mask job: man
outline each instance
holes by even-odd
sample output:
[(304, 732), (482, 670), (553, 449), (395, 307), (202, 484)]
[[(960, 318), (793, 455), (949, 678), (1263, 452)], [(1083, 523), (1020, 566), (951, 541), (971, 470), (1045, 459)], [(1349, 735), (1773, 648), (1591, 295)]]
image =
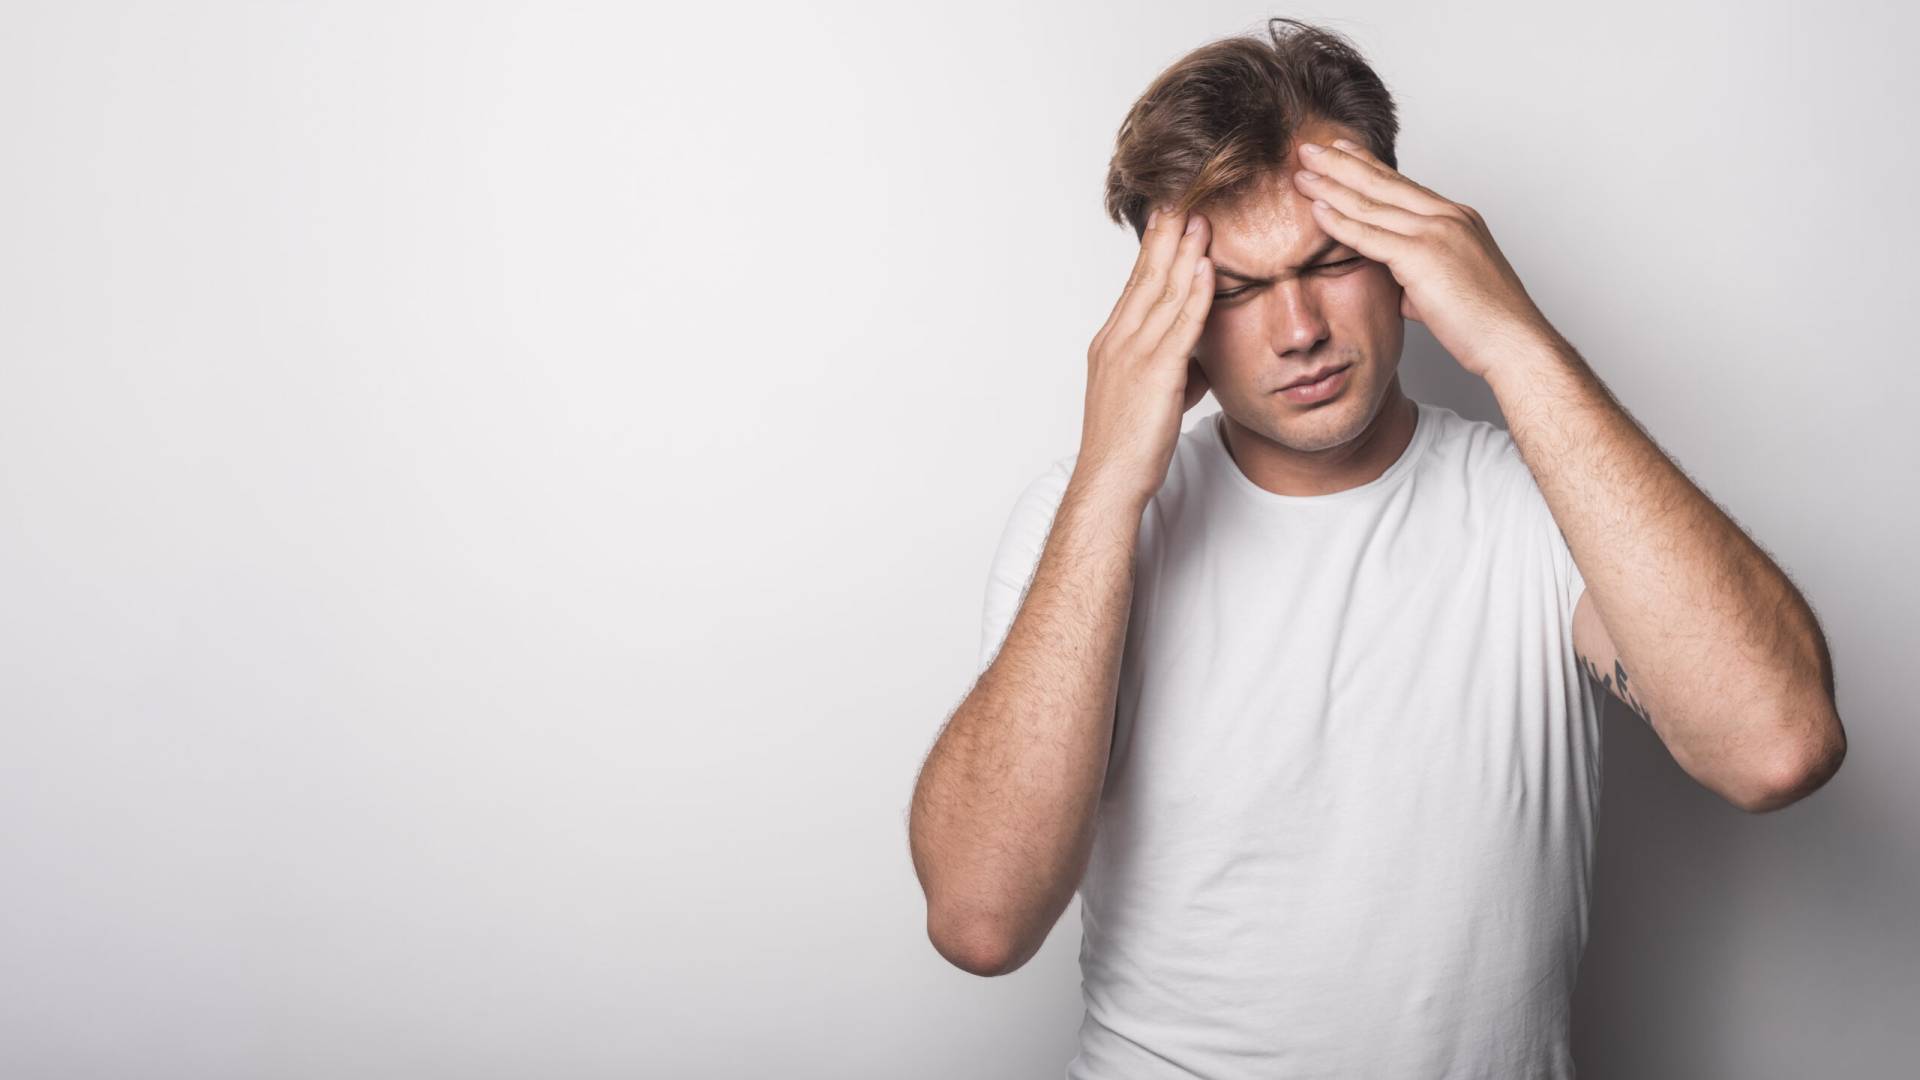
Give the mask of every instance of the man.
[[(1141, 235), (1140, 254), (1118, 303), (1091, 343), (1081, 448), (1027, 486), (993, 562), (977, 684), (941, 732), (915, 787), (910, 834), (936, 949), (979, 975), (1014, 971), (1034, 954), (1077, 888), (1082, 897), (1084, 1021), (1068, 1077), (1571, 1077), (1567, 1011), (1585, 938), (1600, 778), (1599, 693), (1611, 692), (1646, 720), (1690, 776), (1747, 812), (1780, 808), (1826, 782), (1846, 751), (1825, 643), (1811, 610), (1778, 567), (1658, 450), (1532, 302), (1478, 214), (1397, 172), (1393, 105), (1381, 83), (1342, 39), (1304, 24), (1275, 19), (1270, 42), (1237, 38), (1198, 49), (1157, 79), (1121, 128), (1107, 205)], [(1492, 387), (1509, 430), (1404, 397), (1397, 372), (1405, 318), (1420, 320), (1453, 358)], [(1181, 417), (1210, 388), (1222, 410), (1182, 433)]]

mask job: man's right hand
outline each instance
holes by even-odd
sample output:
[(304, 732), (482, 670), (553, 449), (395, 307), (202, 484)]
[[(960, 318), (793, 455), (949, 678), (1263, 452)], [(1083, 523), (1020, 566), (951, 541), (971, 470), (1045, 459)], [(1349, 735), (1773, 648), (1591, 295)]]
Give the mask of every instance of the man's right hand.
[(1005, 535), (993, 578), (992, 611), (1014, 611), (997, 653), (943, 729), (916, 783), (909, 829), (915, 868), (928, 900), (928, 935), (939, 952), (964, 970), (987, 976), (1016, 970), (1037, 952), (1087, 873), (1112, 746), (1142, 510), (1165, 480), (1184, 414), (1207, 390), (1207, 381), (1189, 366), (1212, 300), (1212, 266), (1195, 271), (1211, 235), (1204, 220), (1184, 234), (1189, 214), (1156, 219), (1143, 233), (1140, 255), (1118, 303), (1092, 344), (1081, 450), (1071, 478), (1052, 506), (1023, 503)]
[(1210, 238), (1210, 225), (1201, 214), (1168, 214), (1164, 208), (1156, 211), (1143, 235), (1138, 259), (1113, 311), (1090, 345), (1087, 393), (1081, 447), (1075, 469), (1085, 481), (1145, 502), (1165, 480), (1184, 414), (1208, 391), (1208, 381), (1192, 357), (1210, 309), (1214, 286), (1211, 262), (1204, 257)]

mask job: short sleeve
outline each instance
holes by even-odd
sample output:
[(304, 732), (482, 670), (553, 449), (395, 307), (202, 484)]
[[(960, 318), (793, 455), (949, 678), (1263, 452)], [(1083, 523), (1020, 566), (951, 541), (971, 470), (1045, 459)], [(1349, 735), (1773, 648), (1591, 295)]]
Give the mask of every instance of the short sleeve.
[(1573, 610), (1585, 588), (1583, 576), (1573, 558), (1565, 537), (1530, 472), (1526, 481), (1530, 492), (1529, 502), (1542, 522), (1551, 554), (1556, 587), (1559, 591), (1565, 617), (1570, 631)]
[(1017, 499), (1005, 525), (989, 571), (985, 594), (976, 671), (984, 672), (999, 651), (1030, 585), (1054, 519), (1072, 474), (1073, 456), (1059, 460), (1028, 484)]
[(1574, 646), (1574, 614), (1585, 587), (1584, 577), (1573, 557), (1565, 536), (1529, 469), (1523, 484), (1524, 505), (1548, 556), (1547, 560), (1552, 576), (1563, 654), (1577, 674), (1572, 681), (1578, 689), (1580, 706), (1596, 724), (1602, 713), (1606, 692), (1588, 677), (1588, 670)]
[(1585, 588), (1584, 578), (1572, 557), (1569, 545), (1533, 475), (1508, 437), (1504, 451), (1509, 455), (1508, 465), (1513, 471), (1513, 482), (1521, 519), (1545, 544), (1563, 631), (1571, 638), (1573, 612)]
[(1510, 433), (1501, 430), (1498, 440), (1498, 453), (1516, 528), (1521, 528), (1535, 552), (1544, 553), (1551, 584), (1542, 581), (1542, 588), (1551, 588), (1565, 640), (1572, 641), (1572, 610), (1586, 590), (1586, 579), (1572, 559), (1572, 552), (1544, 493)]
[(1556, 558), (1564, 564), (1564, 578), (1567, 583), (1567, 591), (1569, 610), (1576, 606), (1585, 589), (1584, 577), (1573, 558), (1564, 536), (1556, 525), (1554, 541)]

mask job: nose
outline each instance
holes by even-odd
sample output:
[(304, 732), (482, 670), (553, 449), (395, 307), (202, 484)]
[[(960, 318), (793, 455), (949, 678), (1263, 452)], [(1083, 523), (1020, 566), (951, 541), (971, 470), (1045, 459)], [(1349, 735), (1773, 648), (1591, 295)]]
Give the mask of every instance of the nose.
[(1321, 314), (1317, 298), (1298, 276), (1275, 283), (1273, 291), (1274, 302), (1266, 307), (1270, 324), (1268, 330), (1270, 345), (1276, 355), (1284, 357), (1294, 354), (1310, 355), (1329, 334), (1329, 328)]

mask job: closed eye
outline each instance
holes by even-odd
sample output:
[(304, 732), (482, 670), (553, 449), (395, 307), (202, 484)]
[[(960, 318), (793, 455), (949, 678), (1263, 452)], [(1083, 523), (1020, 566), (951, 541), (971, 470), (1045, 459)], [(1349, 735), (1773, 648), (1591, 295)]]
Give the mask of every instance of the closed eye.
[[(1331, 263), (1320, 264), (1307, 268), (1309, 272), (1344, 269), (1368, 261), (1364, 256), (1357, 256)], [(1254, 285), (1247, 285), (1236, 289), (1224, 292), (1218, 292), (1214, 294), (1214, 300), (1230, 300), (1240, 296), (1258, 287)]]

